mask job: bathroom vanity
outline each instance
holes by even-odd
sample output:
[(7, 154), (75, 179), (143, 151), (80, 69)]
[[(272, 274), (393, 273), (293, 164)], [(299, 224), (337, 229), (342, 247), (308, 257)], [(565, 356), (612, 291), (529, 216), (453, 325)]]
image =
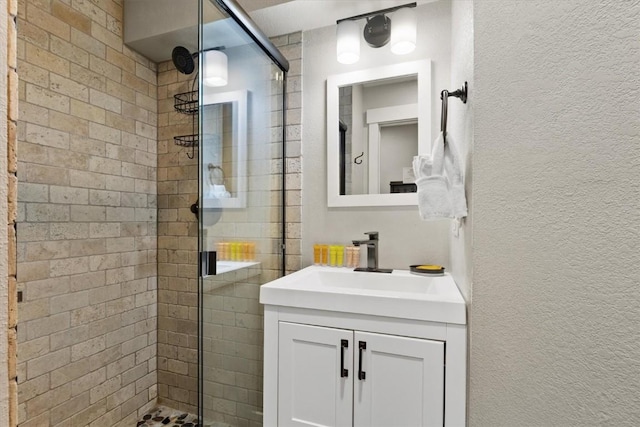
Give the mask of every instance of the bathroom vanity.
[(260, 301), (264, 306), (264, 426), (464, 426), (466, 394), (466, 310), (464, 301), (451, 276), (424, 277), (397, 270), (390, 274), (359, 272), (339, 268), (312, 266), (261, 286)]

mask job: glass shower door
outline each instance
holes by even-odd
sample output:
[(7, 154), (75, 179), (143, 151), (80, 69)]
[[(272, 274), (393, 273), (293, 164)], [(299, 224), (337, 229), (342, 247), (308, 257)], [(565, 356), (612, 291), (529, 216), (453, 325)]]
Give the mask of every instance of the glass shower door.
[[(218, 17), (201, 23), (199, 146), (199, 248), (201, 255), (199, 287), (199, 415), (204, 425), (225, 426), (262, 426), (263, 311), (259, 301), (260, 285), (282, 276), (284, 263), (283, 238), (283, 93), (285, 74), (237, 22), (225, 12), (218, 9)], [(201, 16), (210, 18), (210, 7), (209, 0), (205, 0)], [(226, 75), (218, 73), (226, 61)]]

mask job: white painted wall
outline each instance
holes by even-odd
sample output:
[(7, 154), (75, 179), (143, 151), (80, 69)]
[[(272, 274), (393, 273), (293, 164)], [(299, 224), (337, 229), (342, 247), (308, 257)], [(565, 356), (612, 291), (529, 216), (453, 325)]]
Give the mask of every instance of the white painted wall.
[[(473, 4), (475, 59), (470, 97), (473, 108), (473, 282), (471, 310), (470, 426), (537, 426), (638, 425), (640, 421), (640, 246), (640, 91), (640, 3), (636, 1), (537, 0), (533, 1), (477, 1)], [(468, 20), (469, 5), (458, 1), (453, 5), (454, 17)], [(470, 75), (466, 61), (454, 59), (452, 69)], [(453, 43), (469, 41), (464, 30), (458, 29)], [(467, 247), (455, 247), (454, 254), (469, 254), (471, 241), (465, 240)]]
[(472, 166), (473, 140), (473, 107), (475, 102), (474, 95), (475, 86), (474, 81), (474, 52), (473, 48), (474, 38), (473, 2), (468, 0), (453, 0), (451, 8), (451, 90), (461, 88), (465, 81), (468, 82), (468, 99), (466, 105), (453, 97), (448, 104), (448, 135), (455, 145), (462, 159), (465, 179), (465, 191), (467, 200), (468, 216), (461, 222), (458, 234), (450, 233), (450, 254), (451, 272), (457, 284), (467, 303), (471, 303), (472, 263), (473, 186)]
[[(326, 79), (328, 75), (393, 63), (428, 58), (432, 60), (433, 91), (449, 88), (450, 78), (450, 3), (446, 0), (418, 6), (418, 47), (413, 53), (402, 57), (391, 54), (388, 47), (375, 50), (363, 45), (360, 62), (351, 66), (337, 63), (335, 49), (335, 25), (303, 32), (303, 130), (302, 135), (303, 173), (302, 266), (312, 264), (312, 248), (314, 243), (333, 243), (348, 244), (351, 240), (365, 238), (364, 231), (380, 231), (380, 267), (405, 268), (412, 264), (426, 262), (440, 263), (449, 268), (449, 221), (424, 222), (419, 219), (417, 207), (359, 208), (327, 208), (326, 139)], [(432, 101), (432, 125), (434, 136), (439, 129), (440, 101), (435, 96)]]
[(7, 237), (7, 159), (7, 42), (7, 8), (5, 4), (0, 9), (0, 113), (0, 218), (4, 221), (0, 231), (0, 420), (8, 420), (8, 406), (9, 400), (7, 359), (8, 355), (7, 342), (8, 320), (8, 295), (7, 282), (8, 278)]
[(403, 181), (403, 169), (406, 167), (411, 167), (413, 159), (418, 153), (417, 147), (418, 135), (418, 126), (416, 123), (410, 124), (404, 123), (399, 125), (385, 126), (380, 128), (380, 160), (380, 177), (379, 181), (380, 193), (386, 194), (390, 193), (390, 181)]

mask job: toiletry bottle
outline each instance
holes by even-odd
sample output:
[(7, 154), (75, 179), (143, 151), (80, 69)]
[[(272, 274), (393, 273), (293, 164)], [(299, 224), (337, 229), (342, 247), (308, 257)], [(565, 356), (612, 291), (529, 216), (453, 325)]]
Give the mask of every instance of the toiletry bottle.
[(232, 242), (231, 245), (231, 260), (234, 261), (238, 261), (238, 242)]
[(346, 258), (347, 256), (346, 266), (349, 268), (353, 268), (356, 264), (355, 260), (355, 256), (354, 252), (355, 246), (350, 245), (346, 247)]
[(256, 243), (251, 241), (249, 249), (250, 251), (250, 260), (252, 261), (256, 261)]
[(336, 245), (336, 266), (341, 267), (343, 267), (344, 263), (344, 246), (342, 245)]
[(352, 267), (357, 269), (360, 265), (360, 246), (354, 246), (352, 250), (352, 263), (353, 261)]
[(250, 261), (251, 261), (250, 256), (250, 243), (248, 242), (243, 242), (243, 261), (247, 262)]
[(328, 245), (323, 245), (325, 244), (321, 245), (321, 264), (324, 265), (328, 265), (329, 247)]
[(314, 263), (315, 265), (319, 265), (321, 264), (322, 256), (321, 258), (322, 245), (318, 244), (314, 244), (313, 249), (314, 259)]

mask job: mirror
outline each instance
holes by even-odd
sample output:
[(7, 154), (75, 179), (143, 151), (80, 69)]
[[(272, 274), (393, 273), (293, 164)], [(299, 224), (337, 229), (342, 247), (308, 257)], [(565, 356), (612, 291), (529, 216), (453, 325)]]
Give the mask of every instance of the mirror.
[(430, 60), (420, 60), (329, 76), (327, 80), (327, 143), (328, 207), (417, 205), (417, 198), (412, 170), (413, 156), (430, 152), (430, 109), (431, 91)]
[(201, 157), (204, 168), (202, 168), (203, 208), (242, 208), (246, 206), (247, 179), (246, 174), (247, 144), (247, 90), (229, 92), (204, 95), (202, 111), (203, 117), (202, 132)]

